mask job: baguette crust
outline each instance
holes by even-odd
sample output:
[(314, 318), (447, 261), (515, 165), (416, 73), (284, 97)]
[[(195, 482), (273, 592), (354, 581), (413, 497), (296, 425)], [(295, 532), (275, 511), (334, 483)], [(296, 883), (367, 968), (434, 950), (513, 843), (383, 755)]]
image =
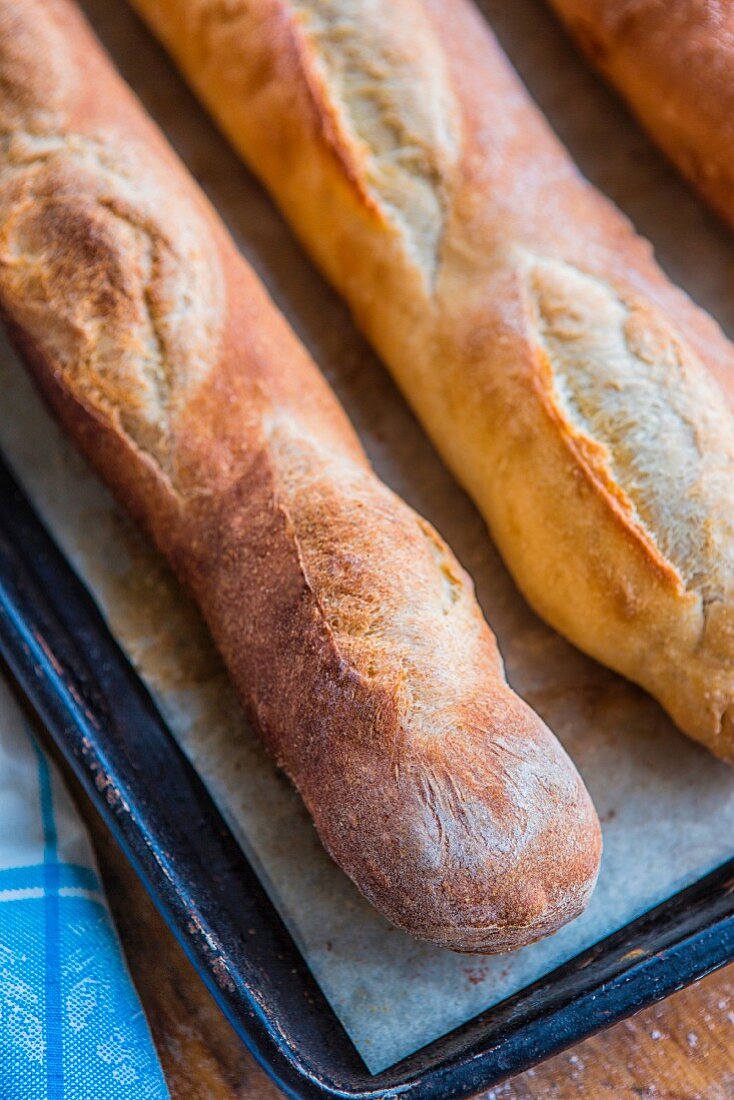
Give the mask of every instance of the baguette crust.
[[(724, 758), (734, 761), (734, 415), (731, 348), (713, 322), (667, 281), (624, 217), (583, 180), (532, 104), (478, 14), (462, 0), (227, 0), (133, 0), (232, 140), (271, 191), (330, 280), (345, 294), (360, 324), (385, 359), (452, 469), (479, 505), (518, 583), (536, 610), (581, 648), (650, 690), (684, 730)], [(375, 214), (375, 163), (387, 158), (409, 165), (434, 187), (434, 254), (427, 259), (410, 244), (423, 221), (408, 203), (397, 212), (388, 204)], [(371, 70), (363, 63), (358, 97), (342, 73), (355, 56), (374, 58)], [(441, 124), (425, 125), (415, 103), (441, 103)], [(426, 76), (423, 58), (442, 58)]]
[(619, 91), (653, 139), (708, 202), (730, 225), (734, 226), (734, 9), (722, 0), (551, 0), (552, 5), (586, 54)]
[(600, 847), (598, 823), (579, 775), (543, 723), (507, 686), (494, 640), (481, 615), (469, 580), (437, 533), (376, 478), (332, 393), (231, 242), (216, 216), (102, 54), (78, 12), (65, 0), (0, 0), (0, 302), (12, 334), (57, 415), (124, 504), (146, 526), (200, 604), (249, 714), (308, 805), (325, 846), (371, 901), (402, 929), (455, 949), (488, 952), (514, 948), (552, 931), (583, 909), (597, 875)]

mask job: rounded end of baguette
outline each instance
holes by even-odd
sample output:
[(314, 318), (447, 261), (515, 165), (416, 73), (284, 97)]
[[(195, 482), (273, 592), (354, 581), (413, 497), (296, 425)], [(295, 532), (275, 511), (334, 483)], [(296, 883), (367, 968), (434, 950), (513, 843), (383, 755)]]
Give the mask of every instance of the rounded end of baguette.
[(319, 832), (328, 850), (371, 902), (390, 921), (409, 934), (459, 952), (494, 954), (514, 950), (552, 933), (584, 911), (596, 881), (601, 853), (601, 834), (598, 819), (585, 786), (566, 753), (541, 720), (508, 687), (469, 712), (441, 716), (442, 729), (427, 729), (424, 715), (419, 732), (404, 733), (394, 744), (392, 758), (377, 757), (366, 744), (359, 745), (359, 767), (353, 756), (349, 774), (359, 776), (359, 784), (342, 784), (342, 791), (320, 789), (321, 812), (315, 812)]

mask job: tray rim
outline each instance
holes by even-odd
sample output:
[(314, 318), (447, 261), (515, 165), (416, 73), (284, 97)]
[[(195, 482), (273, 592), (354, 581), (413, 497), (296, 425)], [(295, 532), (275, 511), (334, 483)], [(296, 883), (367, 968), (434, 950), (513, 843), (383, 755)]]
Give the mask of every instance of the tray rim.
[[(236, 1031), (264, 1069), (287, 1095), (307, 1100), (328, 1097), (358, 1100), (404, 1097), (414, 1100), (456, 1100), (497, 1084), (734, 960), (734, 858), (529, 986), (376, 1075), (370, 1073), (318, 985), (276, 909), (193, 768), (168, 729), (148, 691), (110, 631), (94, 599), (54, 541), (0, 453), (0, 654), (17, 686), (44, 725), (137, 872), (189, 958)], [(160, 794), (184, 789), (197, 815), (174, 813), (175, 801), (161, 804)], [(188, 850), (193, 828), (204, 824), (206, 853)], [(216, 894), (202, 897), (203, 886)]]

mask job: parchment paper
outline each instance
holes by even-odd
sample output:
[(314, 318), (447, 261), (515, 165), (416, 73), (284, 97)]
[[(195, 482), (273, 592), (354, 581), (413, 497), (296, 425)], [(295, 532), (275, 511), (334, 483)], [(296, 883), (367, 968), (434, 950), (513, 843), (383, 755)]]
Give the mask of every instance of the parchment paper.
[[(533, 616), (513, 586), (475, 510), (445, 471), (393, 386), (356, 332), (343, 308), (308, 264), (268, 201), (215, 132), (122, 0), (89, 0), (88, 11), (118, 63), (220, 209), (243, 249), (327, 374), (353, 418), (378, 472), (439, 528), (475, 579), (479, 598), (500, 643), (511, 682), (563, 740), (587, 781), (604, 824), (605, 854), (598, 889), (586, 914), (555, 937), (513, 955), (492, 959), (457, 955), (413, 941), (384, 923), (322, 851), (305, 809), (246, 727), (205, 629), (167, 570), (51, 422), (8, 348), (0, 348), (0, 380), (4, 394), (0, 442), (59, 541), (95, 596), (266, 882), (318, 979), (372, 1071), (377, 1071), (522, 987), (732, 855), (734, 823), (734, 773), (681, 736), (646, 695), (579, 654)], [(653, 241), (666, 270), (731, 331), (734, 326), (733, 241), (677, 180), (623, 112), (582, 65), (540, 4), (530, 0), (496, 0), (483, 6), (512, 59), (587, 175), (614, 197)]]

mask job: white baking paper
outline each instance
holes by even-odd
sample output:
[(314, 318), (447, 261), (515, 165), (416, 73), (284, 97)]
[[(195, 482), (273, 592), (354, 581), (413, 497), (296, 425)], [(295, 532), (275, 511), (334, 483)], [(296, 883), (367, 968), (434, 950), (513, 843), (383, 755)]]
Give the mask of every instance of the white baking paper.
[[(441, 530), (473, 577), (486, 615), (497, 634), (511, 683), (556, 731), (585, 776), (603, 822), (605, 851), (599, 884), (587, 914), (552, 938), (510, 956), (489, 959), (457, 955), (413, 941), (381, 919), (322, 851), (307, 813), (286, 780), (277, 773), (239, 713), (225, 674), (196, 612), (167, 570), (51, 422), (9, 349), (0, 349), (0, 379), (5, 397), (0, 426), (0, 443), (68, 556), (94, 592), (115, 631), (154, 693), (166, 717), (255, 863), (320, 983), (372, 1072), (379, 1070), (521, 988), (731, 856), (734, 831), (734, 773), (679, 734), (654, 703), (639, 690), (582, 656), (536, 619), (515, 590), (476, 512), (446, 472), (383, 370), (357, 334), (346, 313), (305, 259), (270, 204), (194, 103), (159, 51), (120, 0), (91, 0), (86, 6), (118, 63), (209, 193), (246, 253), (340, 394), (380, 475)], [(484, 8), (533, 93), (588, 175), (617, 200), (654, 244), (666, 270), (731, 331), (734, 326), (733, 240), (696, 202), (621, 110), (583, 66), (541, 5), (531, 0), (492, 0)]]

